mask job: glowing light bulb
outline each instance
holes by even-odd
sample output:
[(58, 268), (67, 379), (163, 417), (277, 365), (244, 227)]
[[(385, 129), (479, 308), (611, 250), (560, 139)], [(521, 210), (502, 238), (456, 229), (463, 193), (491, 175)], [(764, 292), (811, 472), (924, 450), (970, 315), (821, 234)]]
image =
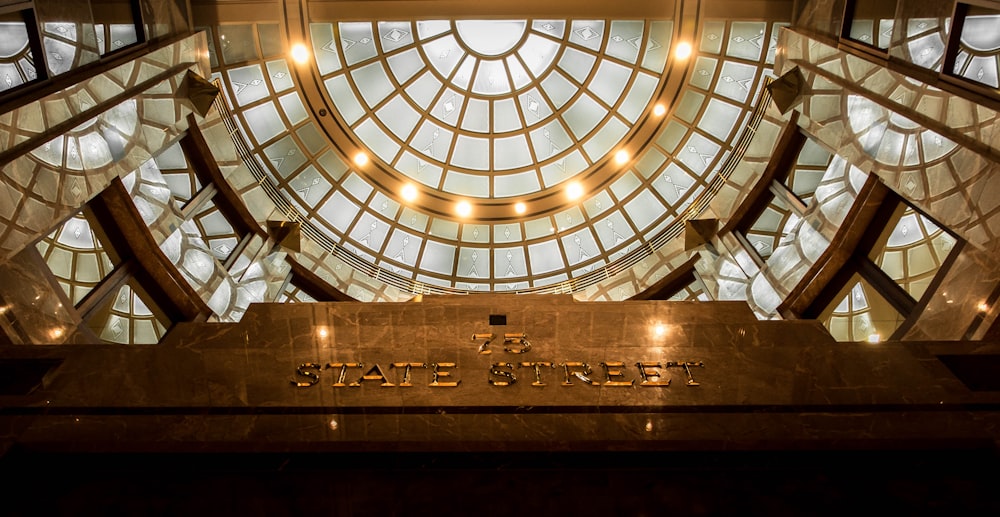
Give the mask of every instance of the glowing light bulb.
[(526, 207), (525, 203), (521, 202), (519, 202), (515, 204), (514, 209), (517, 214), (524, 214), (526, 211)]
[(584, 190), (582, 185), (575, 182), (568, 185), (566, 189), (566, 195), (570, 200), (574, 200), (580, 198), (583, 194)]
[(358, 152), (353, 158), (354, 163), (358, 166), (365, 166), (369, 161), (368, 155), (363, 152)]
[(294, 62), (298, 64), (304, 64), (308, 62), (310, 54), (306, 46), (300, 43), (292, 46), (291, 51), (291, 56)]
[(881, 336), (876, 333), (874, 334), (869, 335), (867, 341), (870, 343), (877, 343), (881, 342)]
[(667, 327), (665, 325), (661, 324), (657, 324), (654, 328), (654, 332), (657, 337), (661, 337), (665, 335), (667, 331)]
[(619, 165), (624, 165), (630, 158), (630, 154), (625, 150), (623, 149), (616, 152), (614, 158), (615, 162)]
[(456, 213), (461, 217), (467, 217), (472, 213), (472, 208), (470, 204), (466, 201), (462, 201), (457, 203), (455, 209)]
[(663, 104), (656, 104), (653, 110), (653, 114), (658, 117), (659, 117), (663, 116), (666, 112), (666, 106)]
[(321, 338), (325, 338), (329, 336), (329, 331), (325, 328), (319, 328), (317, 331), (317, 335)]
[(416, 187), (412, 184), (405, 184), (401, 191), (401, 195), (404, 200), (408, 202), (414, 201), (418, 196), (418, 192)]
[(688, 58), (692, 53), (692, 48), (690, 43), (684, 42), (680, 42), (675, 48), (675, 57), (682, 60)]

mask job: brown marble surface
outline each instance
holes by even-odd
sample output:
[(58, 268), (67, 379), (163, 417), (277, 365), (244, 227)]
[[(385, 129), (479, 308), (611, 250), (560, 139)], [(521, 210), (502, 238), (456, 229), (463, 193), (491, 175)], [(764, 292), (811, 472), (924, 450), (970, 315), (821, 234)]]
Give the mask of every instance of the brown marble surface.
[[(394, 304), (353, 303), (254, 305), (240, 324), (180, 324), (157, 346), (102, 346), (0, 347), (3, 358), (58, 357), (64, 362), (46, 377), (44, 386), (27, 396), (0, 396), (0, 416), (12, 421), (4, 432), (7, 442), (45, 450), (121, 451), (498, 450), (642, 450), (912, 447), (921, 443), (982, 443), (994, 440), (1000, 396), (967, 390), (927, 349), (941, 344), (838, 344), (814, 321), (758, 322), (744, 303), (652, 302), (578, 303), (570, 297), (496, 296), (425, 298), (420, 302)], [(531, 367), (513, 368), (517, 383), (504, 387), (488, 384), (492, 363), (586, 361), (600, 387), (573, 378), (573, 387), (562, 386), (563, 368), (542, 368), (543, 387), (535, 386)], [(322, 369), (316, 385), (298, 388), (291, 383), (310, 380), (295, 373), (301, 363), (361, 362), (365, 367), (347, 369), (346, 382), (356, 381), (377, 362), (393, 387), (383, 387), (378, 380), (364, 380), (359, 387), (333, 387), (339, 368)], [(700, 386), (687, 386), (682, 368), (659, 368), (670, 387), (641, 387), (637, 362), (704, 362), (691, 370)], [(399, 387), (403, 372), (389, 367), (392, 362), (456, 363), (445, 380), (461, 381), (457, 388), (431, 387), (431, 368), (413, 368), (412, 387)], [(491, 355), (479, 354), (472, 333), (523, 333), (533, 348), (525, 354), (507, 353), (500, 338), (490, 346)], [(633, 386), (610, 386), (599, 362), (624, 361), (621, 379)], [(506, 315), (506, 326), (489, 326), (490, 314)]]

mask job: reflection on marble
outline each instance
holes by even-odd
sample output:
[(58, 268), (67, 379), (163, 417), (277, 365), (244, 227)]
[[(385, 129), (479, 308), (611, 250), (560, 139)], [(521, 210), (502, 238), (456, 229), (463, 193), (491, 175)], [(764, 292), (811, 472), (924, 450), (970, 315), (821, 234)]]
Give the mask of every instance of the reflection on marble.
[[(814, 447), (851, 447), (891, 440), (989, 435), (972, 417), (951, 415), (959, 404), (999, 401), (996, 394), (969, 391), (920, 344), (834, 343), (818, 323), (809, 321), (758, 322), (742, 303), (609, 302), (604, 304), (576, 303), (570, 296), (425, 297), (420, 303), (255, 304), (237, 324), (179, 324), (159, 347), (95, 347), (42, 350), (64, 360), (37, 393), (8, 402), (36, 419), (16, 440), (37, 447), (149, 450), (196, 450), (210, 445), (234, 451), (503, 450), (577, 450), (614, 445), (626, 450), (660, 450), (682, 447), (724, 449), (750, 444), (768, 449), (791, 440)], [(481, 355), (468, 337), (477, 332), (527, 333), (534, 347), (527, 354), (509, 354), (499, 347), (490, 355)], [(573, 386), (562, 386), (564, 372), (559, 368), (541, 369), (542, 386), (531, 385), (536, 373), (520, 362), (588, 362), (598, 386), (573, 378)], [(431, 368), (411, 368), (412, 387), (400, 387), (403, 372), (389, 366), (394, 362), (427, 364), (451, 362), (456, 388), (431, 388)], [(316, 369), (320, 382), (303, 388), (292, 385), (303, 363), (364, 363), (364, 367), (348, 367), (345, 379), (360, 386), (333, 387), (340, 368)], [(511, 362), (517, 381), (507, 386), (490, 385), (490, 366), (497, 362)], [(642, 387), (638, 363), (660, 363), (663, 367), (648, 366), (671, 386)], [(601, 363), (622, 362), (623, 387), (609, 385)], [(688, 373), (666, 364), (704, 362), (690, 372), (699, 386), (688, 385)], [(361, 379), (377, 363), (392, 386), (383, 386), (381, 378)], [(506, 314), (506, 326), (489, 326), (489, 314)], [(24, 348), (0, 347), (4, 357)]]
[(992, 250), (1000, 248), (1000, 174), (1000, 165), (985, 153), (985, 147), (995, 154), (1000, 148), (1000, 117), (997, 112), (886, 69), (790, 30), (783, 30), (780, 37), (787, 53), (778, 62), (778, 69), (784, 70), (797, 65), (803, 72), (811, 90), (797, 110), (801, 111), (800, 125), (861, 170), (869, 170), (905, 199), (976, 246)]
[(65, 295), (51, 279), (50, 272), (34, 247), (29, 247), (0, 265), (0, 314), (0, 328), (14, 344), (56, 344), (85, 343), (94, 339), (81, 333), (79, 319)]
[[(113, 178), (124, 176), (138, 167), (184, 130), (189, 106), (174, 96), (188, 68), (203, 72), (207, 65), (204, 35), (194, 35), (149, 53), (109, 71), (83, 80), (66, 89), (25, 105), (0, 116), (0, 141), (6, 150), (2, 153), (3, 173), (0, 177), (0, 198), (5, 209), (0, 214), (0, 240), (4, 258), (9, 258), (29, 243), (49, 232), (56, 223), (76, 211), (89, 199), (105, 188)], [(72, 123), (76, 128), (52, 139), (51, 128)], [(125, 95), (125, 101), (113, 101), (112, 97)]]

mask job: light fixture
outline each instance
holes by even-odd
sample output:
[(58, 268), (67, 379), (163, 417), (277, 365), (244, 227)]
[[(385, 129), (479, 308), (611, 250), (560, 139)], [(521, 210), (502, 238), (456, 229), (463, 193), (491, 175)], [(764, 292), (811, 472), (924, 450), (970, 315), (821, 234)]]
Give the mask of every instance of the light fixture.
[(667, 326), (662, 324), (656, 324), (654, 328), (654, 332), (657, 337), (661, 337), (665, 335), (667, 332)]
[(524, 214), (526, 211), (526, 207), (525, 203), (521, 202), (519, 202), (514, 205), (514, 209), (517, 214)]
[(467, 217), (471, 214), (472, 210), (472, 206), (466, 201), (462, 201), (456, 204), (455, 209), (456, 213), (461, 217)]
[(359, 152), (354, 155), (353, 159), (354, 163), (358, 166), (364, 166), (368, 163), (369, 159), (367, 154), (363, 152)]
[(418, 196), (418, 191), (415, 185), (409, 183), (404, 185), (401, 191), (401, 195), (404, 200), (408, 202), (414, 201)]
[(985, 313), (989, 311), (989, 304), (985, 302), (980, 302), (977, 306), (978, 311), (984, 313)]
[(881, 342), (881, 338), (880, 334), (876, 333), (869, 335), (867, 341), (870, 343), (877, 343)]
[(654, 106), (653, 110), (653, 114), (658, 117), (659, 117), (663, 116), (666, 112), (666, 107), (663, 103), (659, 103)]
[(298, 64), (306, 64), (309, 59), (309, 52), (307, 48), (304, 44), (299, 43), (291, 46), (291, 56), (294, 62)]
[(576, 200), (582, 196), (584, 191), (583, 187), (580, 183), (574, 182), (567, 186), (566, 191), (567, 197), (571, 200)]
[(317, 331), (317, 335), (321, 338), (325, 338), (329, 336), (329, 332), (327, 328), (323, 327), (320, 327)]
[(64, 328), (55, 327), (57, 328), (50, 329), (49, 334), (52, 339), (57, 339), (63, 336), (64, 332)]
[(692, 48), (690, 43), (684, 42), (680, 42), (675, 48), (675, 57), (682, 60), (688, 58), (692, 53)]
[(619, 165), (624, 165), (630, 158), (629, 154), (626, 150), (622, 149), (615, 153), (614, 160)]

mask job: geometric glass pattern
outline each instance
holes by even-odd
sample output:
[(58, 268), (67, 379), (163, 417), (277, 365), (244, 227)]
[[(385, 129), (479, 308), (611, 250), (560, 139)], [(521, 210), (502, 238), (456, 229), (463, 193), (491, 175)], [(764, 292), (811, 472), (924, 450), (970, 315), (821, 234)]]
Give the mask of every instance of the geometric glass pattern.
[(875, 342), (887, 340), (903, 321), (902, 317), (866, 280), (855, 274), (834, 303), (825, 311), (826, 315), (819, 318), (830, 333), (837, 341), (846, 342), (868, 341)]
[(137, 289), (135, 283), (129, 282), (121, 287), (118, 292), (90, 317), (87, 324), (102, 341), (121, 344), (157, 344), (170, 326), (169, 320), (162, 316), (147, 294)]
[(1000, 64), (1000, 11), (978, 6), (969, 6), (967, 14), (962, 24), (961, 43), (955, 62), (953, 73), (970, 80), (995, 88), (1000, 88), (1000, 81), (998, 81), (998, 71)]
[(114, 270), (114, 263), (105, 251), (101, 242), (91, 227), (90, 223), (82, 213), (78, 213), (36, 244), (37, 249), (44, 259), (58, 282), (74, 305), (77, 304), (105, 278)]
[(920, 300), (925, 291), (956, 243), (956, 239), (925, 217), (908, 207), (883, 238), (884, 242), (871, 251), (870, 258), (916, 300)]
[[(652, 106), (672, 65), (669, 53), (676, 26), (671, 20), (528, 20), (487, 21), (470, 27), (453, 21), (359, 22), (309, 20), (312, 73), (320, 79), (331, 114), (355, 145), (367, 150), (374, 164), (356, 166), (342, 146), (333, 146), (296, 86), (296, 65), (282, 56), (261, 57), (265, 24), (229, 25), (213, 28), (210, 53), (228, 110), (250, 153), (243, 159), (274, 185), (279, 203), (313, 228), (309, 234), (342, 256), (376, 266), (377, 276), (417, 292), (424, 287), (451, 291), (515, 291), (542, 288), (577, 289), (576, 280), (596, 278), (613, 262), (649, 250), (656, 237), (707, 202), (754, 106), (773, 61), (778, 24), (759, 21), (704, 21), (690, 57), (677, 68), (685, 71), (673, 102), (662, 117), (654, 116)], [(421, 205), (426, 198), (510, 206), (509, 216), (479, 219)], [(372, 179), (371, 168), (419, 188), (422, 196), (412, 203)], [(598, 172), (608, 178), (573, 201), (563, 194), (567, 183)], [(640, 127), (653, 129), (628, 147), (641, 150), (620, 166), (610, 158)], [(520, 34), (495, 43), (469, 33)], [(516, 216), (513, 202), (524, 199), (529, 215)], [(557, 200), (534, 212), (531, 203), (535, 199)]]
[(0, 18), (0, 93), (36, 79), (37, 75), (32, 54), (29, 47), (29, 38), (26, 24), (18, 17), (3, 14)]

